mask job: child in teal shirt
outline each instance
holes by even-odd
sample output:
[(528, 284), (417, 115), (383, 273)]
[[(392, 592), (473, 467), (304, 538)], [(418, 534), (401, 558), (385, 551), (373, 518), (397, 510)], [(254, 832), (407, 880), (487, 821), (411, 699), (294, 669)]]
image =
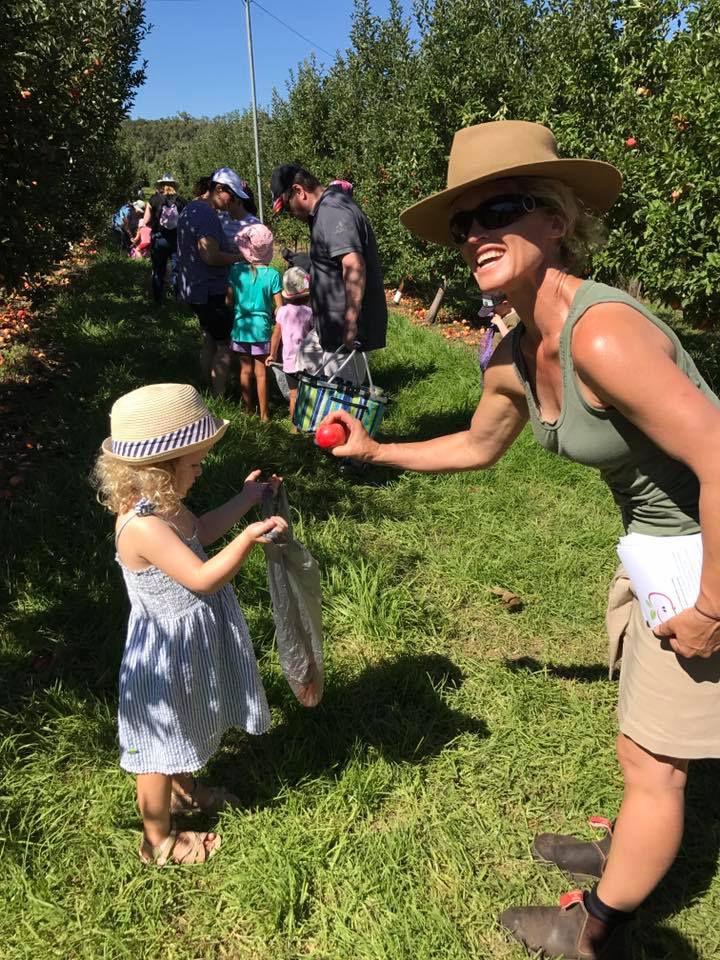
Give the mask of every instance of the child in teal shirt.
[(234, 264), (230, 269), (225, 303), (234, 310), (234, 322), (231, 335), (232, 350), (240, 355), (240, 381), (243, 404), (248, 412), (255, 411), (254, 393), (257, 392), (257, 403), (261, 420), (268, 421), (268, 399), (266, 359), (270, 351), (274, 311), (282, 306), (282, 281), (279, 272), (269, 265), (273, 255), (273, 236), (270, 230), (261, 223), (248, 225), (238, 236), (237, 244), (246, 261)]

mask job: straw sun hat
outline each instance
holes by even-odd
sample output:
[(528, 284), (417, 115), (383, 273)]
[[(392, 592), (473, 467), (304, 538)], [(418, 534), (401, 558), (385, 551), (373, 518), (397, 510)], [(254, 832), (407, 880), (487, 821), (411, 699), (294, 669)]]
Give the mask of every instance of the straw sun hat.
[(461, 129), (454, 136), (448, 164), (447, 188), (407, 208), (400, 216), (401, 222), (412, 232), (426, 240), (448, 246), (455, 246), (449, 230), (450, 211), (453, 201), (465, 191), (483, 182), (518, 177), (543, 177), (560, 181), (573, 189), (576, 195), (590, 210), (606, 212), (618, 197), (622, 183), (621, 173), (609, 163), (587, 159), (565, 159), (559, 157), (555, 138), (550, 130), (541, 124), (524, 121), (505, 120), (481, 124)]
[(196, 388), (185, 384), (155, 384), (142, 387), (122, 396), (113, 404), (110, 416), (112, 435), (104, 440), (102, 447), (104, 454), (123, 462), (148, 465), (177, 458), (213, 444), (221, 438), (229, 425), (229, 421), (212, 417)]
[(309, 296), (309, 278), (307, 272), (298, 267), (290, 266), (284, 273), (282, 279), (282, 291), (283, 297), (287, 300), (293, 300)]

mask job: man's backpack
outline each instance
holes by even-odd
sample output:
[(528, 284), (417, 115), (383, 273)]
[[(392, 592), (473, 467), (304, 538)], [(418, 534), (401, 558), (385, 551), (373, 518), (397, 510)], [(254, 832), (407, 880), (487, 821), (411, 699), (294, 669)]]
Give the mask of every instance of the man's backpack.
[(178, 224), (179, 212), (175, 198), (169, 198), (164, 201), (159, 213), (158, 222), (160, 229), (169, 231), (176, 229)]
[(130, 212), (130, 204), (126, 203), (116, 211), (112, 218), (112, 225), (114, 230), (122, 230), (124, 222)]

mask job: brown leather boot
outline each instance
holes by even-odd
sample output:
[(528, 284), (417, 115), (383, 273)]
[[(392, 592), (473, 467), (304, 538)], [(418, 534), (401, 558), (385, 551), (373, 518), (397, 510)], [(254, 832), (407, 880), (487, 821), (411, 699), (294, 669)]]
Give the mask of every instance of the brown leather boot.
[(591, 817), (588, 822), (592, 826), (606, 831), (605, 837), (598, 841), (582, 841), (572, 836), (555, 834), (541, 834), (534, 839), (531, 852), (534, 859), (545, 864), (553, 864), (569, 874), (578, 882), (599, 879), (604, 871), (612, 840), (612, 822), (602, 817)]
[(500, 918), (501, 924), (531, 952), (540, 952), (541, 957), (569, 960), (627, 960), (625, 941), (625, 924), (611, 929), (608, 925), (588, 914), (584, 904), (582, 891), (576, 890), (560, 898), (560, 907), (539, 907), (511, 908), (505, 911)]

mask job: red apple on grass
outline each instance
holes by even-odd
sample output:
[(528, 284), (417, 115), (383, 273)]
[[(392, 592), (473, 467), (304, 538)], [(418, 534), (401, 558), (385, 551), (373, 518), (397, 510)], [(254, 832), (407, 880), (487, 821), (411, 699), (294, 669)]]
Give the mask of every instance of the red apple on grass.
[(637, 145), (637, 141), (635, 137), (630, 136), (626, 139), (625, 144), (628, 149), (634, 149)]
[(349, 436), (349, 432), (343, 423), (335, 422), (334, 423), (324, 424), (317, 429), (315, 436), (315, 441), (316, 445), (324, 449), (332, 449), (338, 446), (346, 443)]

